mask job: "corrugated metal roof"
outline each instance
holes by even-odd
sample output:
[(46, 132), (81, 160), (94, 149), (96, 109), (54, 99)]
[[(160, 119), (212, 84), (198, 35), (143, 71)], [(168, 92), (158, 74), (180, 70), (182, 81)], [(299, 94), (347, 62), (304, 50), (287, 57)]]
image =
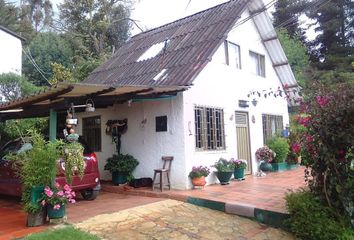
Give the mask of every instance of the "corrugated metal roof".
[[(120, 48), (116, 52), (113, 57), (93, 71), (84, 82), (106, 84), (114, 86), (132, 86), (136, 85), (153, 86), (186, 86), (191, 85), (194, 79), (209, 61), (212, 55), (227, 36), (228, 32), (240, 17), (242, 13), (246, 8), (249, 0), (233, 0), (157, 28), (139, 34), (133, 37)], [(142, 61), (137, 61), (151, 46), (165, 41), (167, 38), (169, 41), (168, 46), (156, 56)], [(164, 77), (157, 81), (152, 80), (164, 69), (166, 69)]]
[[(232, 28), (248, 5), (249, 12), (260, 12), (253, 17), (254, 22), (269, 54), (275, 69), (283, 85), (293, 86), (297, 85), (295, 78), (290, 68), (287, 64), (287, 59), (278, 39), (271, 21), (268, 15), (262, 0), (255, 0), (251, 1), (243, 0), (232, 0), (225, 3), (162, 26), (139, 34), (133, 37), (118, 50), (113, 57), (93, 71), (84, 82), (104, 84), (115, 86), (167, 86), (171, 85), (176, 86), (190, 86), (195, 78), (209, 61), (212, 55), (226, 38), (228, 33)], [(168, 46), (157, 55), (141, 61), (141, 56), (148, 52), (151, 47), (162, 43), (168, 39), (169, 41)], [(164, 77), (155, 82), (154, 78), (165, 68)]]
[(248, 8), (251, 13), (259, 12), (258, 14), (254, 14), (252, 18), (257, 29), (260, 35), (266, 49), (271, 59), (274, 68), (283, 86), (295, 87), (298, 86), (297, 82), (288, 62), (288, 60), (277, 36), (276, 32), (270, 19), (268, 15), (267, 11), (262, 11), (265, 7), (265, 6), (262, 0), (252, 0), (249, 5)]

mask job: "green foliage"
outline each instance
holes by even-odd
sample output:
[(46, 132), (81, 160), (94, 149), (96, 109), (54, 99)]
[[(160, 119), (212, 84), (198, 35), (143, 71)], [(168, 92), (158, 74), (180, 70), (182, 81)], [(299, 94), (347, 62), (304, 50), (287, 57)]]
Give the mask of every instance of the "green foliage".
[(234, 165), (232, 161), (229, 161), (223, 158), (220, 158), (219, 160), (215, 162), (212, 166), (213, 167), (219, 172), (233, 172), (234, 170)]
[(46, 141), (43, 136), (35, 131), (29, 131), (29, 138), (32, 145), (32, 149), (20, 153), (16, 155), (7, 156), (7, 158), (14, 161), (14, 165), (16, 170), (20, 177), (24, 188), (22, 199), (25, 205), (25, 210), (31, 211), (32, 207), (28, 204), (31, 202), (31, 193), (32, 187), (37, 186), (43, 186), (50, 185), (52, 180), (56, 175), (56, 160), (60, 158), (60, 153), (58, 150), (58, 146), (62, 144), (60, 141), (54, 143)]
[(25, 96), (29, 95), (41, 89), (37, 87), (29, 82), (26, 78), (21, 76), (14, 73), (3, 73), (1, 74), (0, 75), (0, 94), (4, 96), (6, 102), (7, 101), (11, 101), (19, 98)]
[(295, 75), (295, 77), (300, 86), (305, 86), (305, 82), (307, 81), (307, 76), (305, 72), (310, 66), (308, 52), (307, 47), (302, 43), (300, 39), (295, 36), (292, 39), (286, 29), (282, 28), (277, 31), (277, 34), (283, 48), (288, 59), (290, 65)]
[(291, 231), (299, 238), (305, 240), (310, 240), (314, 239), (318, 240), (347, 239), (351, 239), (354, 233), (346, 219), (336, 212), (336, 209), (332, 209), (326, 206), (322, 201), (309, 191), (299, 190), (301, 191), (288, 193), (286, 196), (286, 202), (287, 208), (290, 214), (290, 218), (286, 221)]
[(306, 91), (306, 97), (304, 102), (301, 107), (302, 113), (296, 120), (306, 128), (306, 132), (302, 136), (300, 140), (302, 151), (302, 156), (305, 160), (304, 163), (307, 168), (306, 175), (309, 186), (311, 191), (324, 198), (329, 206), (336, 208), (339, 213), (346, 215), (348, 219), (353, 218), (354, 208), (353, 202), (354, 196), (354, 171), (350, 168), (354, 158), (351, 153), (353, 149), (354, 129), (353, 123), (354, 109), (354, 84), (339, 84), (327, 86), (316, 83)]
[(39, 203), (27, 202), (24, 205), (24, 210), (28, 213), (35, 213), (40, 211), (41, 209), (41, 205)]
[(99, 238), (91, 234), (78, 230), (71, 226), (67, 226), (62, 228), (50, 229), (46, 231), (29, 235), (24, 238), (26, 240), (49, 240), (47, 239), (56, 240), (64, 240), (62, 239), (69, 240), (98, 240)]
[(0, 135), (1, 137), (0, 142), (1, 146), (8, 142), (8, 141), (21, 137), (21, 133), (27, 132), (29, 130), (33, 131), (35, 130), (40, 133), (44, 135), (48, 132), (48, 118), (33, 118), (31, 119), (9, 120), (0, 124)]
[(275, 153), (275, 157), (273, 158), (273, 162), (275, 163), (279, 163), (284, 162), (288, 154), (289, 150), (289, 145), (287, 141), (287, 139), (276, 136), (273, 137), (267, 140), (267, 144), (269, 148), (273, 150)]
[(202, 177), (202, 176), (207, 177), (210, 173), (210, 169), (208, 167), (204, 166), (200, 166), (196, 167), (194, 166), (188, 176), (192, 179)]
[(40, 33), (29, 43), (28, 49), (23, 49), (26, 53), (23, 58), (23, 73), (28, 77), (29, 81), (37, 85), (42, 86), (48, 86), (49, 83), (47, 81), (42, 75), (34, 66), (33, 62), (31, 62), (29, 54), (32, 56), (36, 63), (42, 70), (44, 76), (48, 79), (53, 78), (53, 70), (51, 64), (56, 63), (60, 64), (65, 67), (72, 66), (73, 51), (68, 42), (60, 35), (56, 33), (52, 32), (46, 32), (44, 33)]
[(53, 74), (52, 78), (50, 79), (49, 80), (49, 81), (51, 85), (55, 85), (61, 82), (76, 82), (76, 81), (73, 76), (73, 73), (68, 69), (62, 65), (58, 63), (54, 62), (55, 63), (51, 63)]
[(95, 0), (91, 1), (79, 0), (66, 0), (59, 6), (60, 14), (60, 23), (57, 27), (60, 31), (64, 31), (69, 33), (76, 38), (79, 39), (77, 49), (81, 49), (86, 52), (85, 56), (92, 56), (95, 58), (100, 59), (107, 55), (111, 55), (114, 49), (120, 47), (129, 36), (129, 30), (131, 23), (128, 19), (131, 12), (128, 10), (127, 1), (121, 1)]
[(125, 154), (120, 154), (118, 155), (114, 154), (113, 156), (107, 159), (107, 162), (105, 166), (104, 165), (104, 170), (107, 170), (111, 172), (111, 173), (116, 172), (123, 172), (132, 173), (134, 170), (139, 164), (138, 160), (136, 159), (132, 156), (128, 154), (124, 155)]
[(82, 178), (84, 174), (85, 166), (85, 162), (83, 154), (84, 150), (83, 146), (80, 143), (76, 142), (70, 142), (60, 146), (62, 150), (62, 155), (64, 156), (66, 181), (69, 183), (73, 182), (72, 181), (72, 177), (76, 174)]

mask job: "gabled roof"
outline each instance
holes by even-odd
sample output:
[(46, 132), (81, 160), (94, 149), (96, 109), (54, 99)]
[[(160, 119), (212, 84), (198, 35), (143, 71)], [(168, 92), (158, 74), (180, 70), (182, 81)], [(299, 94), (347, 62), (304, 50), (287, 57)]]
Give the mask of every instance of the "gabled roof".
[[(133, 85), (137, 86), (156, 85), (183, 86), (191, 85), (196, 76), (211, 59), (211, 57), (218, 47), (226, 38), (229, 31), (240, 17), (242, 13), (246, 8), (249, 0), (233, 0), (228, 2), (184, 18), (162, 26), (139, 34), (134, 36), (115, 52), (114, 56), (92, 72), (84, 82), (89, 83), (116, 85)], [(167, 38), (169, 41), (168, 46), (155, 57), (140, 61), (136, 61), (152, 46), (165, 41)], [(157, 81), (152, 80), (164, 69), (166, 69)]]
[[(283, 85), (291, 86), (298, 86), (272, 24), (262, 0), (232, 0), (195, 14), (162, 26), (139, 34), (134, 36), (128, 41), (107, 61), (92, 72), (84, 82), (86, 83), (103, 84), (115, 86), (189, 86), (210, 60), (212, 56), (222, 42), (226, 39), (229, 32), (247, 7), (266, 48), (269, 54), (275, 70)], [(162, 45), (166, 42), (166, 45), (159, 54), (146, 60), (141, 60), (146, 54), (147, 50), (158, 45)]]
[(1, 30), (19, 39), (20, 39), (20, 40), (25, 42), (27, 40), (14, 32), (5, 27), (0, 25), (0, 30)]

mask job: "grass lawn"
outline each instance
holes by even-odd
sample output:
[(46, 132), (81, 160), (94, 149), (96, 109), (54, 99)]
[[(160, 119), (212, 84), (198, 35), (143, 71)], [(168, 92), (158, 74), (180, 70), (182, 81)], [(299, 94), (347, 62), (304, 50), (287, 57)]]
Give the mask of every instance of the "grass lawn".
[(54, 240), (96, 240), (100, 239), (98, 237), (93, 235), (76, 229), (71, 226), (67, 226), (59, 229), (54, 229), (39, 233), (29, 235), (24, 238), (26, 240), (49, 240), (47, 239)]

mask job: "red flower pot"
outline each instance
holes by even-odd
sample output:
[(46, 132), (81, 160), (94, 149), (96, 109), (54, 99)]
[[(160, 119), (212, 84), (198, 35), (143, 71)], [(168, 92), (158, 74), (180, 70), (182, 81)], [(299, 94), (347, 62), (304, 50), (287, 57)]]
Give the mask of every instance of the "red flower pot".
[(204, 187), (206, 183), (205, 178), (206, 177), (202, 176), (198, 178), (193, 178), (192, 181), (192, 185), (193, 183), (194, 187), (196, 186), (200, 187)]

